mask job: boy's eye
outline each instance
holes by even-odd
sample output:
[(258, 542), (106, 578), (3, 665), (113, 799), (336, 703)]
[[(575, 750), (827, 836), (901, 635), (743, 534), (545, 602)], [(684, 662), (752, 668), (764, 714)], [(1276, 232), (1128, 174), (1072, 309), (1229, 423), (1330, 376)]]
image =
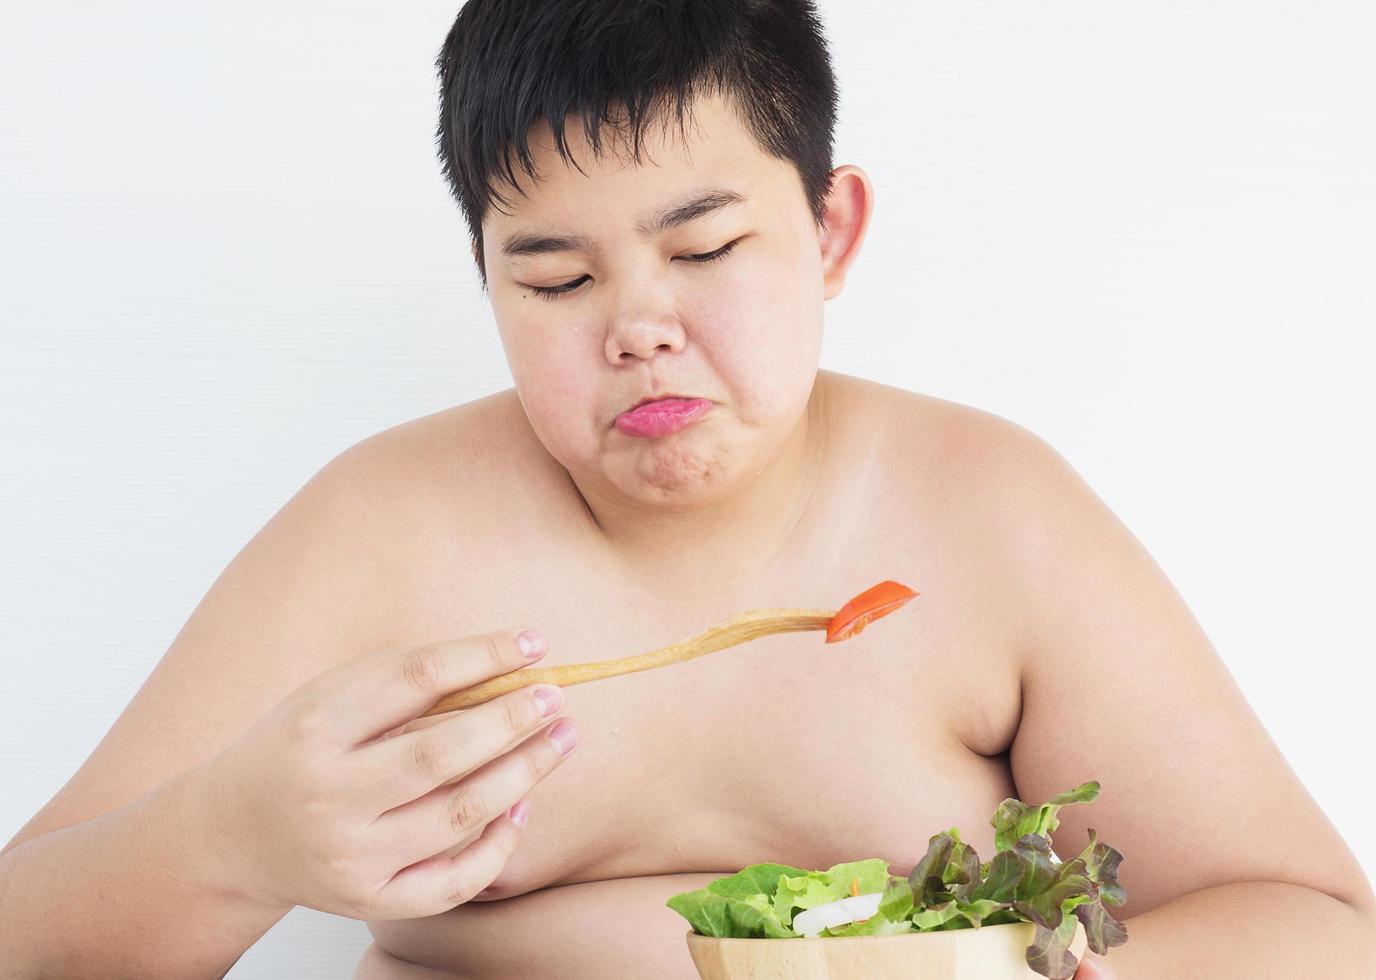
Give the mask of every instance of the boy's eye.
[[(568, 283), (553, 287), (544, 287), (534, 286), (528, 287), (534, 292), (544, 298), (553, 299), (573, 291), (590, 277), (585, 275)], [(682, 257), (694, 263), (706, 263), (718, 260), (730, 253), (735, 246), (741, 239), (738, 238), (712, 252)]]

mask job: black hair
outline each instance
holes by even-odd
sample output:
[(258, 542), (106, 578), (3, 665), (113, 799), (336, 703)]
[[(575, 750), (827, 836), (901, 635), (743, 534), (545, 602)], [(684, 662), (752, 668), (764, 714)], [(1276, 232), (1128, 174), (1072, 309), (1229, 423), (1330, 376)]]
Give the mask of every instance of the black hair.
[(541, 117), (550, 125), (560, 157), (573, 164), (564, 136), (565, 115), (578, 114), (595, 157), (602, 155), (599, 131), (604, 123), (624, 137), (629, 127), (634, 162), (639, 163), (642, 131), (672, 100), (681, 132), (686, 107), (703, 94), (719, 93), (728, 99), (763, 152), (793, 163), (815, 222), (821, 224), (832, 168), (832, 144), (838, 97), (826, 41), (813, 0), (468, 0), (456, 17), (435, 63), (441, 82), (437, 142), (442, 172), (468, 223), (482, 288), (487, 291), (481, 225), (489, 207), (510, 203), (493, 185), (500, 179), (524, 195), (510, 161), (513, 148), (524, 172), (535, 178), (527, 130)]

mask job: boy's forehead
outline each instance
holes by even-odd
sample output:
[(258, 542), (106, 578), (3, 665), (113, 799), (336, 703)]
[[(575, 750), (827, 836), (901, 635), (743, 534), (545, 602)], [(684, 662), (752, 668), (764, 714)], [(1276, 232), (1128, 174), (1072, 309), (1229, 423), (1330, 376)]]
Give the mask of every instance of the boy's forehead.
[(528, 138), (537, 181), (518, 168), (521, 194), (502, 179), (497, 185), (508, 202), (501, 212), (493, 208), (484, 218), (484, 226), (499, 238), (534, 225), (570, 225), (591, 206), (649, 226), (669, 215), (669, 208), (696, 204), (706, 194), (740, 197), (739, 204), (765, 195), (780, 166), (787, 175), (787, 164), (763, 153), (726, 99), (702, 97), (686, 107), (682, 129), (671, 107), (649, 122), (642, 131), (640, 161), (634, 161), (626, 132), (605, 125), (599, 133), (601, 156), (595, 155), (578, 116), (567, 117), (563, 135), (572, 162), (564, 160), (557, 151), (552, 128), (543, 118), (531, 127)]

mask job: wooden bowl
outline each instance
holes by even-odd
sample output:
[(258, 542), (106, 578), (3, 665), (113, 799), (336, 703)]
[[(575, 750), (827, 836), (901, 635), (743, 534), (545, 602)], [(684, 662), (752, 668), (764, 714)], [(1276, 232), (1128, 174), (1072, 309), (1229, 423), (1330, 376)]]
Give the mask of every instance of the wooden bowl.
[[(1025, 951), (1034, 939), (1035, 925), (1029, 921), (964, 929), (906, 933), (888, 936), (832, 937), (784, 939), (724, 938), (699, 935), (691, 930), (686, 934), (689, 951), (702, 980), (1046, 980), (1027, 965)], [(1083, 924), (1078, 921), (1069, 951), (1079, 960), (1087, 944)]]

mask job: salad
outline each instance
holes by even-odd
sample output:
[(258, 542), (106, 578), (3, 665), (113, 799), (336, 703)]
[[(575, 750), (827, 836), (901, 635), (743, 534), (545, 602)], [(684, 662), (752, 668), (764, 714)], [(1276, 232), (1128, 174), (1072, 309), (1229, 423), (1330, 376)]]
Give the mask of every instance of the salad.
[(698, 934), (717, 937), (778, 939), (884, 935), (970, 928), (1027, 921), (1035, 924), (1034, 941), (1026, 950), (1026, 963), (1036, 972), (1053, 980), (1071, 978), (1079, 962), (1069, 950), (1078, 922), (1083, 923), (1089, 948), (1101, 955), (1127, 941), (1126, 926), (1115, 920), (1106, 907), (1123, 905), (1127, 897), (1117, 878), (1123, 855), (1089, 830), (1089, 844), (1077, 857), (1061, 863), (1052, 852), (1049, 834), (1059, 827), (1058, 811), (1062, 806), (1096, 800), (1101, 785), (1091, 780), (1036, 807), (1010, 797), (1001, 802), (990, 822), (995, 829), (995, 855), (985, 863), (954, 827), (930, 837), (927, 852), (906, 878), (888, 874), (888, 863), (878, 858), (838, 864), (825, 871), (810, 871), (775, 863), (754, 864), (700, 889), (672, 896), (665, 904), (683, 916)]

